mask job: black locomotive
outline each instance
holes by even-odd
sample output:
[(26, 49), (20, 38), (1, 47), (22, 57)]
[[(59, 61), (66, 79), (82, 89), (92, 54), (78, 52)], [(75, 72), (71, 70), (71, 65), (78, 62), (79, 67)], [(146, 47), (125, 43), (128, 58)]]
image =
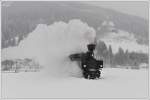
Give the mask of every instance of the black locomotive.
[(103, 61), (101, 60), (96, 60), (94, 57), (94, 53), (93, 51), (95, 50), (95, 46), (97, 45), (93, 44), (89, 44), (88, 46), (87, 44), (88, 51), (85, 53), (81, 53), (71, 54), (69, 57), (71, 61), (77, 61), (82, 70), (82, 71), (84, 78), (89, 79), (96, 79), (100, 78), (102, 67), (103, 69)]

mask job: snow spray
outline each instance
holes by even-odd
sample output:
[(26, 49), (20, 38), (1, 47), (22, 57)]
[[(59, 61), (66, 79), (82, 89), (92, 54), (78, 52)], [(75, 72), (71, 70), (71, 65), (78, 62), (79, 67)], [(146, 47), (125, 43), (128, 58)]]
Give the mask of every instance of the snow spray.
[(81, 70), (75, 62), (71, 62), (68, 57), (71, 54), (75, 53), (86, 52), (87, 50), (87, 44), (94, 42), (96, 35), (96, 34), (95, 30), (91, 27), (90, 27), (85, 23), (80, 20), (74, 19), (75, 20), (71, 20), (67, 23), (60, 21), (61, 22), (56, 22), (48, 26), (49, 25), (41, 24), (37, 25), (36, 29), (32, 32), (25, 38), (21, 41), (17, 47), (10, 47), (2, 50), (2, 60), (7, 59), (26, 58), (30, 58), (36, 60), (40, 65), (44, 66), (44, 71), (47, 72), (52, 75), (61, 76), (69, 76), (71, 75), (76, 76), (80, 76), (81, 74)]

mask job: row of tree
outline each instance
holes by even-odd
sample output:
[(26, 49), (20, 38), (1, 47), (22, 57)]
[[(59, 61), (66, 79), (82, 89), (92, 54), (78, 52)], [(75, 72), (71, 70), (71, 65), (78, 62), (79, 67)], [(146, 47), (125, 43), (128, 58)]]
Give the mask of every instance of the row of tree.
[(117, 53), (115, 54), (113, 54), (111, 46), (107, 47), (105, 43), (103, 41), (99, 41), (97, 45), (97, 53), (96, 55), (103, 59), (105, 64), (107, 64), (113, 67), (116, 67), (117, 65), (124, 66), (137, 66), (137, 68), (140, 64), (144, 63), (148, 64), (148, 60), (149, 60), (148, 54), (142, 53), (133, 52), (129, 52), (128, 50), (125, 51), (120, 47)]
[[(6, 48), (10, 46), (14, 46), (18, 45), (19, 42), (31, 32), (36, 28), (37, 23), (41, 23), (37, 21), (38, 20), (34, 21), (30, 20), (32, 19), (18, 18), (6, 18), (1, 22), (5, 25), (2, 25), (2, 48)], [(18, 39), (15, 38), (17, 37)]]

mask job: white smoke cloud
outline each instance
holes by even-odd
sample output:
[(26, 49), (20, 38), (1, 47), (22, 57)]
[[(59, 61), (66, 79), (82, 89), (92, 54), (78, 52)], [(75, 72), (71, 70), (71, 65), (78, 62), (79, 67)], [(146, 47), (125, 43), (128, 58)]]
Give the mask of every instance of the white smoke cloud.
[(134, 52), (132, 51), (142, 53), (147, 53), (149, 52), (148, 47), (149, 46), (145, 45), (138, 44), (136, 39), (134, 35), (135, 34), (132, 34), (122, 30), (118, 30), (118, 33), (111, 32), (106, 34), (105, 35), (104, 37), (99, 40), (101, 40), (105, 42), (108, 48), (110, 44), (111, 45), (113, 53), (117, 53), (120, 47), (125, 51), (128, 50), (130, 52)]
[(36, 29), (33, 32), (29, 33), (28, 37), (21, 41), (18, 47), (10, 47), (2, 50), (2, 60), (8, 59), (25, 58), (30, 58), (34, 59), (40, 63), (41, 65), (45, 66), (46, 70), (50, 73), (58, 74), (59, 73), (75, 75), (79, 74), (81, 72), (80, 70), (75, 63), (70, 62), (68, 56), (69, 55), (73, 53), (86, 51), (87, 50), (86, 45), (89, 43), (94, 42), (94, 41), (96, 34), (95, 30), (91, 27), (90, 27), (85, 23), (81, 22), (83, 21), (78, 20), (74, 19), (76, 20), (71, 20), (67, 23), (63, 22), (56, 22), (51, 25), (48, 26), (43, 24), (38, 25)]

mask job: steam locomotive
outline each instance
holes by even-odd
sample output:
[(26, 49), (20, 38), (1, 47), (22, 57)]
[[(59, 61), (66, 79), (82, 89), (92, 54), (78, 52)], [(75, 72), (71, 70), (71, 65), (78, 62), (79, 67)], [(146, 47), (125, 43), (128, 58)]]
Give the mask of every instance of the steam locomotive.
[(82, 69), (83, 77), (87, 79), (99, 79), (101, 74), (101, 71), (103, 67), (103, 60), (99, 60), (95, 59), (93, 53), (94, 55), (93, 51), (95, 48), (95, 44), (90, 44), (86, 47), (88, 47), (88, 52), (84, 53), (83, 52), (81, 53), (71, 54), (69, 57), (71, 61), (77, 61), (80, 68)]

